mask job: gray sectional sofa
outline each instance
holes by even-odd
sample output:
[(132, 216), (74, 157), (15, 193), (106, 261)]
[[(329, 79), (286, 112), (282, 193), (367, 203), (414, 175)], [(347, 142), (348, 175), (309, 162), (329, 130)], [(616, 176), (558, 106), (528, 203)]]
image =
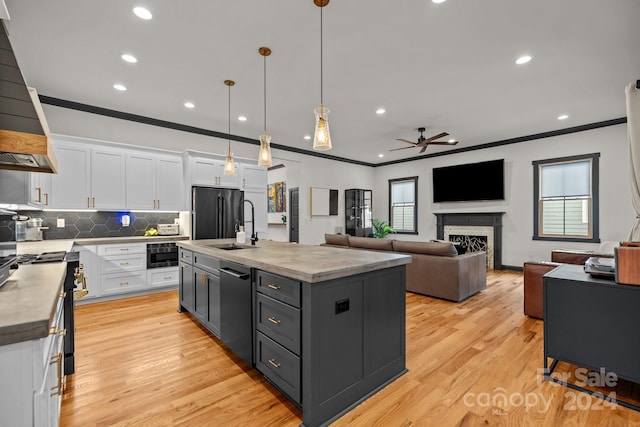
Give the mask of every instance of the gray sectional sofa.
[(341, 247), (350, 249), (384, 251), (394, 252), (411, 255), (412, 263), (406, 265), (407, 270), (406, 287), (408, 291), (458, 302), (463, 300), (486, 288), (486, 252), (474, 252), (458, 254), (453, 243), (447, 242), (414, 242), (386, 239), (378, 239), (337, 234), (326, 234), (324, 246)]

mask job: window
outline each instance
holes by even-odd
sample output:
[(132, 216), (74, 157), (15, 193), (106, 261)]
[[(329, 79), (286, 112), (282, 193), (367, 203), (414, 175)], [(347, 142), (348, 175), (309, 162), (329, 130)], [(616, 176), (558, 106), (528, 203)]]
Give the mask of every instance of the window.
[(413, 177), (389, 180), (389, 210), (390, 226), (398, 233), (413, 234), (417, 234), (417, 185), (418, 177)]
[(599, 153), (537, 161), (533, 161), (534, 177), (534, 240), (547, 240), (593, 242), (599, 242), (598, 210), (598, 167)]

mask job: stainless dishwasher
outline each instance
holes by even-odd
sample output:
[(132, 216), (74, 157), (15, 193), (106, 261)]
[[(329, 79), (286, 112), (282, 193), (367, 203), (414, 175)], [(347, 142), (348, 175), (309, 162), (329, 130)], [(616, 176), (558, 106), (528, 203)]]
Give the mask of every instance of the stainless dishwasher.
[(238, 356), (251, 366), (253, 365), (253, 339), (252, 316), (252, 293), (251, 268), (228, 261), (220, 260), (220, 300), (221, 304), (220, 335), (222, 341)]

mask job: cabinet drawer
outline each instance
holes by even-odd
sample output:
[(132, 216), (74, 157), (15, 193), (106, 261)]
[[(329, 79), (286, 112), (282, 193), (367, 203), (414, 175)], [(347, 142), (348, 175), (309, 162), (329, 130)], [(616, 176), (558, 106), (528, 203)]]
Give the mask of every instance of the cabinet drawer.
[(262, 293), (270, 296), (278, 300), (294, 306), (300, 308), (301, 293), (300, 290), (301, 284), (297, 281), (277, 275), (258, 270), (257, 272), (256, 283), (257, 290)]
[(133, 271), (146, 270), (146, 258), (145, 254), (134, 254), (132, 255), (112, 256), (108, 256), (101, 258), (101, 266), (100, 268), (101, 274), (108, 274), (129, 271)]
[(209, 271), (215, 270), (217, 272), (220, 266), (220, 260), (217, 258), (211, 256), (205, 255), (198, 253), (193, 253), (193, 264), (198, 267), (202, 268)]
[(180, 248), (179, 251), (179, 261), (182, 262), (192, 265), (193, 252), (182, 248)]
[(147, 281), (149, 286), (162, 286), (177, 285), (179, 281), (179, 267), (170, 267), (168, 268), (159, 268), (147, 270)]
[(259, 332), (256, 332), (256, 368), (261, 372), (274, 384), (290, 397), (294, 402), (300, 403), (301, 397), (301, 365), (300, 358)]
[(125, 274), (116, 274), (106, 275), (101, 277), (101, 286), (102, 296), (106, 295), (130, 292), (141, 290), (146, 287), (146, 274), (145, 270), (140, 272), (137, 272)]
[(136, 243), (134, 244), (123, 244), (101, 245), (98, 246), (98, 255), (115, 255), (139, 253), (146, 254), (146, 244), (140, 244)]
[(280, 344), (284, 346), (294, 353), (300, 355), (301, 319), (300, 310), (266, 296), (258, 293), (257, 296), (256, 328), (261, 332)]

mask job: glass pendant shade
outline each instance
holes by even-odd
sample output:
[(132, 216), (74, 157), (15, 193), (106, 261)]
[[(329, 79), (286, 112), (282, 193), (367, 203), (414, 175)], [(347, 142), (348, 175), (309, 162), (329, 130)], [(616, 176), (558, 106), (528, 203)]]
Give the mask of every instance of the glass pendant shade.
[(229, 176), (234, 175), (235, 175), (236, 169), (232, 153), (229, 148), (229, 150), (226, 157), (224, 169), (224, 174)]
[(316, 118), (316, 124), (314, 138), (313, 149), (318, 151), (329, 150), (332, 148), (328, 119), (329, 109), (321, 105), (313, 111)]
[(264, 134), (260, 135), (259, 140), (260, 138), (260, 149), (258, 157), (258, 166), (271, 167), (272, 165), (272, 159), (270, 145), (271, 137), (265, 132)]

